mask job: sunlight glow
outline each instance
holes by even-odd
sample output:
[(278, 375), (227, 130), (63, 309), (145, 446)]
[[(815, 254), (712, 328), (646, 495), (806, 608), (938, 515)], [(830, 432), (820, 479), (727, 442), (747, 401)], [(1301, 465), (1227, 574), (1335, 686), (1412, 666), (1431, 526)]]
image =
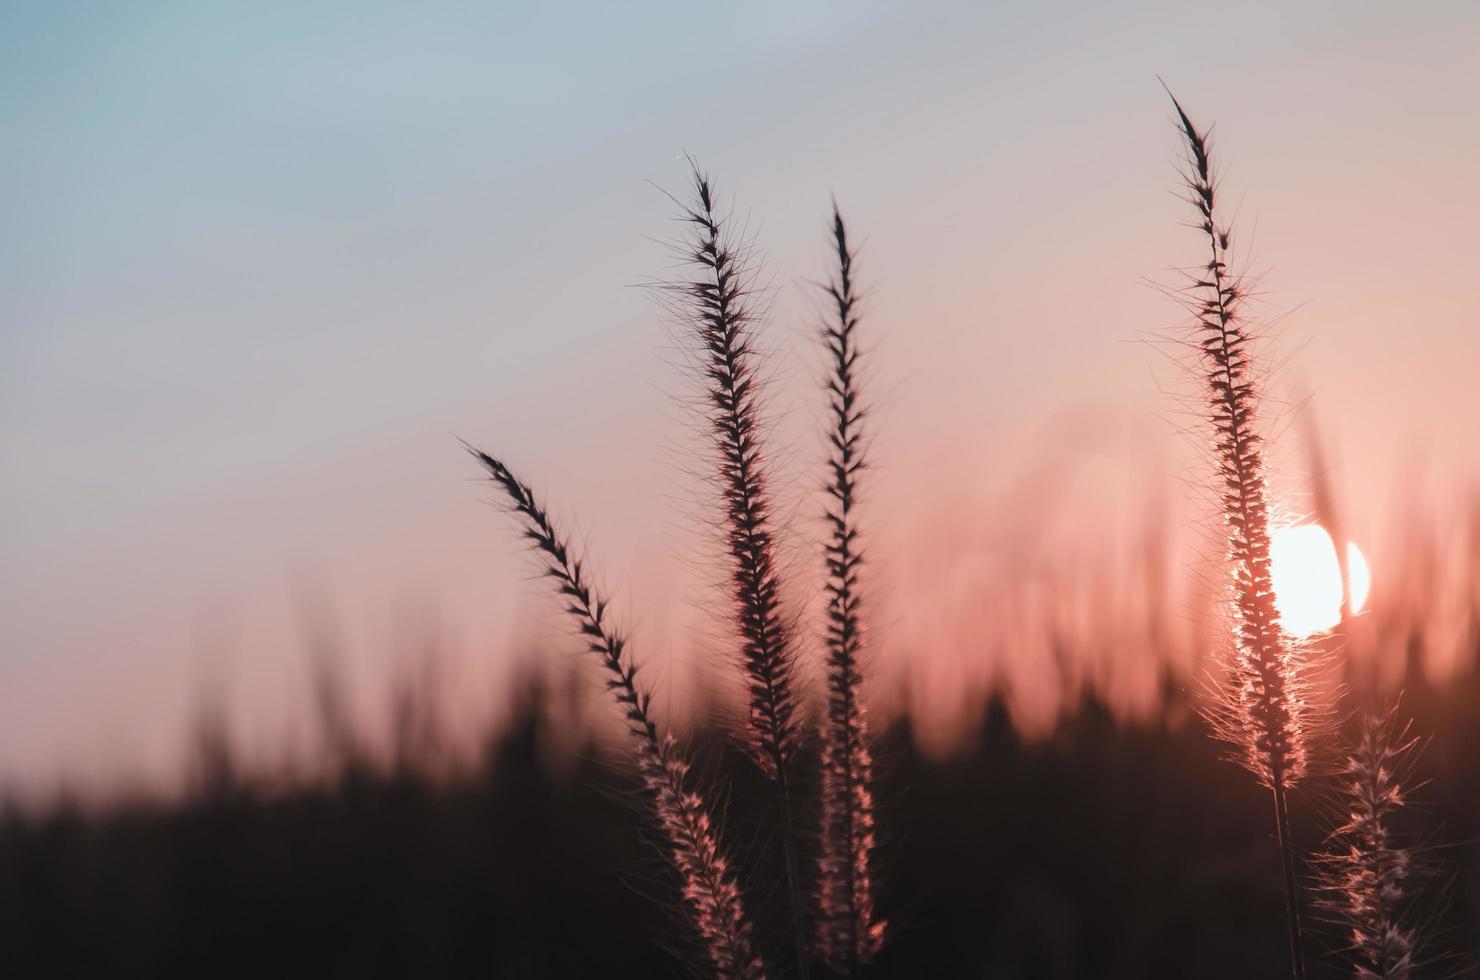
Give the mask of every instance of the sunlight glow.
[(1350, 594), (1350, 610), (1353, 615), (1362, 611), (1369, 595), (1372, 583), (1370, 569), (1364, 555), (1354, 542), (1348, 541), (1347, 548), (1348, 579)]
[[(1271, 541), (1271, 578), (1282, 625), (1289, 634), (1302, 637), (1334, 628), (1341, 620), (1342, 589), (1341, 574), (1336, 549), (1328, 532), (1317, 523), (1274, 530)], [(1355, 542), (1348, 542), (1347, 549), (1352, 614), (1362, 610), (1371, 588), (1370, 568)]]

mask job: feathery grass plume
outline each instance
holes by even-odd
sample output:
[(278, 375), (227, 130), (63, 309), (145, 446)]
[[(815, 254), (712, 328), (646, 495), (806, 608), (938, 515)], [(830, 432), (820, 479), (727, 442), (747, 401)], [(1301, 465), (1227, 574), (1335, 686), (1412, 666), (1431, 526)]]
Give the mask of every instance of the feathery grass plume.
[(789, 768), (800, 742), (800, 731), (795, 715), (794, 653), (783, 607), (772, 532), (771, 501), (761, 443), (762, 435), (752, 330), (756, 318), (751, 305), (749, 270), (727, 233), (726, 219), (719, 215), (711, 181), (692, 161), (694, 188), (693, 200), (683, 207), (683, 217), (692, 232), (685, 258), (700, 271), (693, 280), (674, 284), (682, 298), (681, 312), (697, 334), (720, 492), (724, 503), (724, 524), (741, 661), (748, 681), (746, 740), (750, 755), (777, 786), (791, 916), (801, 975), (807, 976), (807, 943), (802, 923), (801, 892), (794, 834)]
[(772, 536), (771, 505), (762, 439), (752, 328), (754, 322), (749, 291), (750, 274), (725, 232), (725, 220), (718, 213), (710, 179), (695, 167), (695, 197), (684, 213), (694, 233), (688, 258), (703, 271), (700, 278), (680, 285), (688, 300), (688, 319), (698, 332), (720, 485), (726, 509), (725, 526), (743, 664), (750, 682), (748, 744), (752, 755), (769, 776), (781, 782), (800, 741), (794, 701), (794, 656), (783, 611)]
[(1270, 538), (1261, 437), (1257, 431), (1258, 395), (1254, 381), (1249, 323), (1243, 313), (1245, 286), (1229, 266), (1232, 229), (1216, 219), (1216, 184), (1208, 140), (1172, 98), (1188, 153), (1183, 177), (1199, 219), (1196, 225), (1207, 241), (1208, 259), (1190, 275), (1185, 298), (1194, 316), (1206, 415), (1213, 426), (1218, 495), (1226, 526), (1227, 555), (1232, 567), (1232, 603), (1236, 617), (1233, 655), (1219, 705), (1210, 712), (1213, 729), (1236, 747), (1236, 757), (1272, 791), (1283, 870), (1292, 974), (1299, 979), (1305, 975), (1300, 919), (1300, 889), (1289, 822), (1288, 793), (1308, 772), (1314, 711), (1309, 697), (1306, 653), (1281, 629), (1270, 576)]
[(1415, 968), (1416, 929), (1406, 909), (1421, 873), (1412, 849), (1399, 843), (1394, 834), (1394, 821), (1406, 803), (1403, 785), (1418, 738), (1409, 736), (1410, 726), (1396, 727), (1396, 707), (1383, 712), (1364, 714), (1340, 774), (1343, 782), (1343, 821), (1331, 834), (1321, 865), (1323, 873), (1323, 905), (1344, 931), (1354, 977), (1364, 980), (1409, 980)]
[(816, 944), (820, 958), (835, 970), (852, 975), (859, 964), (870, 962), (882, 943), (886, 924), (874, 916), (871, 860), (874, 843), (874, 809), (871, 785), (872, 767), (862, 693), (860, 656), (862, 648), (858, 571), (861, 563), (855, 508), (859, 474), (865, 463), (856, 375), (858, 317), (853, 279), (853, 253), (849, 250), (844, 220), (834, 203), (833, 238), (839, 269), (827, 289), (835, 307), (835, 319), (824, 327), (821, 336), (832, 361), (827, 385), (831, 418), (827, 520), (832, 535), (826, 547), (828, 613), (825, 631), (827, 701), (823, 729), (820, 851), (816, 887)]
[(590, 649), (600, 660), (608, 675), (606, 685), (625, 712), (628, 730), (636, 742), (639, 771), (667, 844), (667, 852), (681, 878), (686, 910), (707, 951), (715, 975), (724, 980), (761, 980), (766, 972), (752, 944), (751, 930), (733, 874), (721, 851), (702, 796), (688, 788), (689, 768), (679, 752), (673, 734), (660, 735), (651, 711), (651, 691), (637, 682), (637, 667), (626, 649), (626, 639), (607, 623), (607, 601), (586, 579), (581, 561), (574, 556), (527, 484), (518, 480), (502, 462), (470, 446), (469, 451), (503, 491), (523, 525), (524, 535), (544, 562), (546, 576), (552, 578)]

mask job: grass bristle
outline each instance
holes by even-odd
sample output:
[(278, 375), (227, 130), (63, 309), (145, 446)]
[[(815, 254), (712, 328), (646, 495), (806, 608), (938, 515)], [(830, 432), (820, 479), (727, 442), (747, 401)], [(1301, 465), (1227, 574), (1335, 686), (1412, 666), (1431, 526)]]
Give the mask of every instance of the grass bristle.
[(1183, 174), (1189, 202), (1199, 211), (1197, 226), (1207, 242), (1208, 258), (1191, 276), (1183, 295), (1193, 315), (1206, 416), (1211, 425), (1219, 501), (1224, 519), (1235, 619), (1233, 651), (1217, 706), (1209, 713), (1215, 732), (1235, 746), (1237, 757), (1273, 793), (1284, 875), (1292, 974), (1299, 979), (1305, 976), (1300, 919), (1300, 891), (1289, 827), (1288, 792), (1308, 775), (1314, 715), (1305, 651), (1281, 629), (1270, 573), (1270, 539), (1262, 441), (1258, 428), (1259, 395), (1253, 373), (1251, 324), (1244, 315), (1245, 285), (1228, 263), (1233, 231), (1217, 218), (1217, 191), (1209, 140), (1172, 98), (1188, 154)]
[(729, 564), (729, 587), (740, 659), (747, 681), (746, 745), (752, 758), (777, 787), (788, 894), (799, 972), (806, 979), (808, 951), (804, 927), (789, 768), (801, 741), (796, 711), (795, 657), (777, 569), (771, 498), (765, 459), (753, 330), (757, 318), (752, 309), (751, 271), (727, 230), (727, 219), (720, 215), (711, 180), (695, 165), (693, 169), (693, 197), (682, 213), (691, 233), (685, 257), (699, 272), (693, 279), (674, 284), (682, 299), (678, 312), (695, 335), (714, 457), (716, 482), (723, 505), (722, 524)]
[(1414, 892), (1424, 875), (1413, 849), (1400, 841), (1395, 825), (1407, 802), (1405, 786), (1417, 738), (1411, 736), (1409, 726), (1396, 727), (1396, 708), (1360, 716), (1355, 737), (1339, 774), (1342, 784), (1343, 820), (1332, 833), (1320, 864), (1323, 876), (1322, 904), (1342, 930), (1354, 977), (1364, 980), (1409, 980), (1414, 974), (1419, 934), (1410, 911)]
[(752, 756), (771, 778), (780, 779), (796, 751), (800, 734), (795, 712), (794, 661), (775, 558), (767, 467), (763, 456), (758, 383), (756, 375), (749, 272), (725, 230), (726, 220), (719, 215), (710, 178), (695, 168), (694, 197), (684, 215), (693, 232), (688, 258), (703, 274), (680, 285), (688, 299), (687, 319), (698, 335), (718, 481), (725, 508), (724, 523), (736, 624), (741, 642), (741, 660), (749, 682), (747, 740)]
[(626, 639), (608, 623), (606, 599), (587, 581), (580, 559), (576, 559), (527, 484), (517, 479), (501, 461), (470, 447), (470, 451), (504, 493), (532, 548), (543, 559), (546, 575), (552, 579), (592, 653), (597, 656), (607, 674), (606, 686), (624, 711), (627, 728), (636, 745), (638, 769), (666, 843), (666, 851), (681, 879), (685, 911), (704, 945), (715, 975), (726, 980), (761, 980), (766, 972), (752, 944), (752, 932), (733, 873), (722, 853), (703, 798), (690, 787), (689, 768), (670, 733), (660, 734), (652, 713), (652, 692), (637, 681), (637, 666), (626, 649)]
[(865, 464), (856, 373), (858, 317), (850, 251), (843, 219), (835, 206), (832, 232), (839, 267), (828, 289), (835, 315), (821, 334), (832, 364), (828, 385), (830, 420), (826, 522), (831, 534), (826, 547), (827, 578), (825, 588), (828, 609), (825, 633), (827, 702), (822, 735), (820, 856), (818, 860), (816, 941), (819, 957), (835, 970), (852, 975), (859, 964), (870, 962), (883, 942), (885, 923), (874, 916), (871, 862), (874, 845), (874, 809), (872, 793), (872, 764), (862, 692), (862, 637), (858, 575), (861, 561), (855, 508), (859, 474)]

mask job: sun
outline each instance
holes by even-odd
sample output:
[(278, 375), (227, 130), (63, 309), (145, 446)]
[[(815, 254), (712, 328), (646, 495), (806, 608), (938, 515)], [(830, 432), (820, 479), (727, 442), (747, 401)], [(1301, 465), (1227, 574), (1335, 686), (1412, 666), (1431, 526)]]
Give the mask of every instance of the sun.
[[(1290, 634), (1303, 637), (1334, 628), (1341, 622), (1342, 580), (1336, 549), (1328, 532), (1317, 523), (1276, 529), (1271, 536), (1271, 580), (1282, 626)], [(1347, 542), (1347, 557), (1351, 613), (1360, 612), (1368, 596), (1371, 584), (1370, 570), (1363, 554), (1354, 542)]]

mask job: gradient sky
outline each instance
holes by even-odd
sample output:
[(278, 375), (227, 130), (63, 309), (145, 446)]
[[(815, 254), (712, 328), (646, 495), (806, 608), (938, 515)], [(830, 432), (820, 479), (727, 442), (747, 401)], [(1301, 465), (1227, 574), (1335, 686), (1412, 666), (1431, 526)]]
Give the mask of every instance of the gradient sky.
[(938, 612), (916, 601), (916, 581), (938, 589), (940, 522), (985, 521), (1040, 539), (1015, 499), (1059, 455), (1103, 465), (1073, 501), (1183, 466), (1166, 393), (1177, 370), (1139, 340), (1176, 325), (1179, 311), (1144, 283), (1200, 256), (1173, 191), (1177, 140), (1157, 73), (1216, 134), (1240, 228), (1282, 328), (1275, 391), (1312, 391), (1358, 531), (1381, 523), (1394, 487), (1420, 472), (1441, 488), (1475, 475), (1480, 328), (1471, 294), (1479, 261), (1480, 9), (1469, 3), (1242, 5), (977, 4), (544, 5), (234, 4), (3, 4), (0, 16), (0, 632), (0, 783), (36, 786), (165, 775), (178, 764), (192, 707), (221, 694), (244, 741), (276, 745), (303, 724), (305, 616), (340, 622), (355, 689), (373, 703), (400, 651), (439, 636), (467, 725), (495, 709), (518, 653), (552, 627), (547, 607), (453, 435), (496, 449), (574, 515), (663, 675), (690, 662), (686, 521), (673, 518), (688, 443), (665, 325), (640, 283), (670, 270), (671, 206), (657, 188), (682, 189), (686, 150), (710, 168), (763, 251), (775, 301), (776, 409), (799, 473), (814, 450), (808, 282), (824, 275), (827, 196), (835, 192), (865, 243), (879, 432), (879, 548), (910, 571), (887, 583), (903, 649), (917, 653)]

